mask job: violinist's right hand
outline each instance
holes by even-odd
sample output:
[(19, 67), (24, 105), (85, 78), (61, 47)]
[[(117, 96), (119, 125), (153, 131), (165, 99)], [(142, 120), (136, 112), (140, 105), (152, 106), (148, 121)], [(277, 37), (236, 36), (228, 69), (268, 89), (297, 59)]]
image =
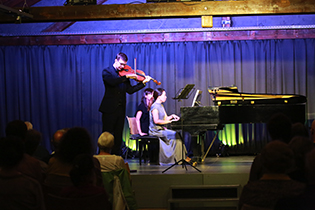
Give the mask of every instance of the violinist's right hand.
[(127, 77), (125, 78), (133, 79), (137, 79), (137, 75), (135, 74), (129, 74), (125, 75)]

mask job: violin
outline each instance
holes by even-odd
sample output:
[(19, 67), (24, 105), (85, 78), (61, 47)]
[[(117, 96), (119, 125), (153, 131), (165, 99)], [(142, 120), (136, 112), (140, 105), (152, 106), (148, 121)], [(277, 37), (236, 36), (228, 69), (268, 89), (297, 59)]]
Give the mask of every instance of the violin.
[[(144, 72), (140, 70), (133, 70), (130, 66), (126, 65), (125, 65), (124, 69), (122, 69), (119, 73), (120, 76), (124, 76), (132, 74), (136, 74), (137, 76), (137, 78), (135, 79), (137, 82), (141, 82), (145, 79), (145, 75), (146, 76)], [(162, 83), (152, 78), (150, 79), (158, 85), (162, 85), (160, 84)]]

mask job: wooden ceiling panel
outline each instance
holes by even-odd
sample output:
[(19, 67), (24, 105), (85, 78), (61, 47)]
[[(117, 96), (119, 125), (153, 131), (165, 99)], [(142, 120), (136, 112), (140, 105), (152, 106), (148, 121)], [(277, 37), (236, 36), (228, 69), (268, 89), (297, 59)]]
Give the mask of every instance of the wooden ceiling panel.
[[(247, 1), (216, 1), (188, 2), (157, 3), (145, 4), (121, 4), (99, 5), (73, 6), (43, 7), (30, 7), (30, 13), (34, 16), (32, 19), (28, 18), (24, 18), (23, 22), (43, 22), (74, 21), (102, 20), (115, 19), (125, 19), (148, 18), (195, 17), (207, 15), (218, 16), (252, 15), (285, 14), (300, 14), (315, 13), (315, 7), (314, 0), (249, 0)], [(14, 22), (14, 18), (5, 14), (0, 14), (0, 23), (10, 23)]]

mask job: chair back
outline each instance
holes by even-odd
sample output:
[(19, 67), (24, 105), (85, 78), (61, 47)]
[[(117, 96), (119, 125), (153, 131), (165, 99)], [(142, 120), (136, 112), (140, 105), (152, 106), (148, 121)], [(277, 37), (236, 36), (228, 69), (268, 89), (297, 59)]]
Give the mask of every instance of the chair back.
[(129, 125), (130, 133), (131, 135), (135, 135), (139, 134), (138, 128), (137, 127), (136, 118), (134, 117), (129, 117), (127, 116), (128, 123)]
[[(135, 210), (137, 209), (137, 205), (134, 193), (131, 184), (129, 177), (129, 175), (126, 169), (118, 169), (118, 170), (106, 172), (102, 172), (103, 181), (104, 187), (109, 196), (109, 200), (112, 204), (114, 208), (115, 205), (117, 210), (119, 208), (116, 206), (124, 206), (121, 204), (126, 203), (126, 207), (131, 210)], [(119, 203), (119, 202), (123, 202), (124, 203)]]

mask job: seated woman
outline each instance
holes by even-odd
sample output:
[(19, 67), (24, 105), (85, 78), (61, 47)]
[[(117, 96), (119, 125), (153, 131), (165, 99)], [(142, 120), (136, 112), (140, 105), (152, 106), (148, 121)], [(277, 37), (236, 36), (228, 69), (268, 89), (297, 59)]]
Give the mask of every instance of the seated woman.
[[(110, 154), (112, 148), (114, 145), (114, 137), (111, 133), (107, 132), (103, 132), (100, 136), (98, 140), (98, 145), (100, 152), (98, 153), (100, 154), (93, 156), (99, 160), (101, 166), (101, 170), (103, 179), (104, 187), (109, 195), (109, 199), (113, 206), (113, 209), (118, 209), (117, 204), (122, 204), (128, 205), (128, 209), (133, 210), (137, 209), (137, 205), (131, 184), (131, 180), (130, 171), (128, 164), (124, 162), (123, 158), (120, 156)], [(123, 194), (124, 199), (118, 199), (122, 196), (113, 196), (119, 194), (117, 195)], [(116, 175), (119, 179), (119, 184), (115, 180)], [(121, 190), (119, 190), (120, 187), (116, 187), (121, 184)]]
[(141, 136), (148, 135), (149, 129), (149, 111), (153, 102), (153, 92), (154, 90), (150, 88), (146, 88), (144, 91), (141, 101), (142, 102), (138, 105), (136, 115), (137, 128)]
[[(159, 161), (161, 165), (169, 164), (173, 164), (177, 161), (180, 161), (181, 159), (185, 159), (187, 151), (185, 146), (176, 131), (168, 129), (163, 126), (170, 123), (173, 121), (177, 121), (181, 118), (174, 114), (168, 116), (164, 108), (163, 104), (167, 98), (165, 90), (161, 88), (159, 88), (154, 91), (153, 97), (154, 96), (155, 101), (152, 105), (149, 113), (150, 117), (149, 134), (160, 137), (160, 146)], [(186, 161), (190, 161), (190, 157), (186, 157)]]
[(101, 169), (101, 172), (107, 172), (114, 171), (120, 169), (126, 169), (130, 174), (128, 163), (125, 163), (123, 158), (121, 156), (113, 155), (111, 154), (111, 150), (114, 145), (114, 137), (111, 133), (107, 132), (103, 132), (98, 139), (99, 154), (93, 156), (99, 160)]
[[(141, 99), (141, 103), (138, 105), (136, 115), (135, 114), (137, 129), (139, 131), (139, 135), (144, 136), (149, 135), (149, 111), (153, 102), (153, 94), (154, 90), (151, 88), (146, 88)], [(158, 142), (152, 141), (148, 146), (149, 154), (150, 164), (158, 164), (159, 146)]]
[(97, 186), (95, 181), (96, 179), (95, 168), (92, 155), (87, 154), (80, 154), (74, 159), (73, 163), (73, 167), (70, 171), (70, 178), (74, 186), (70, 186), (63, 188), (60, 194), (65, 197), (71, 197), (75, 198), (92, 196), (102, 194), (104, 197), (105, 202), (108, 207), (104, 209), (110, 209), (110, 204), (108, 200), (109, 198), (107, 193), (103, 187)]

